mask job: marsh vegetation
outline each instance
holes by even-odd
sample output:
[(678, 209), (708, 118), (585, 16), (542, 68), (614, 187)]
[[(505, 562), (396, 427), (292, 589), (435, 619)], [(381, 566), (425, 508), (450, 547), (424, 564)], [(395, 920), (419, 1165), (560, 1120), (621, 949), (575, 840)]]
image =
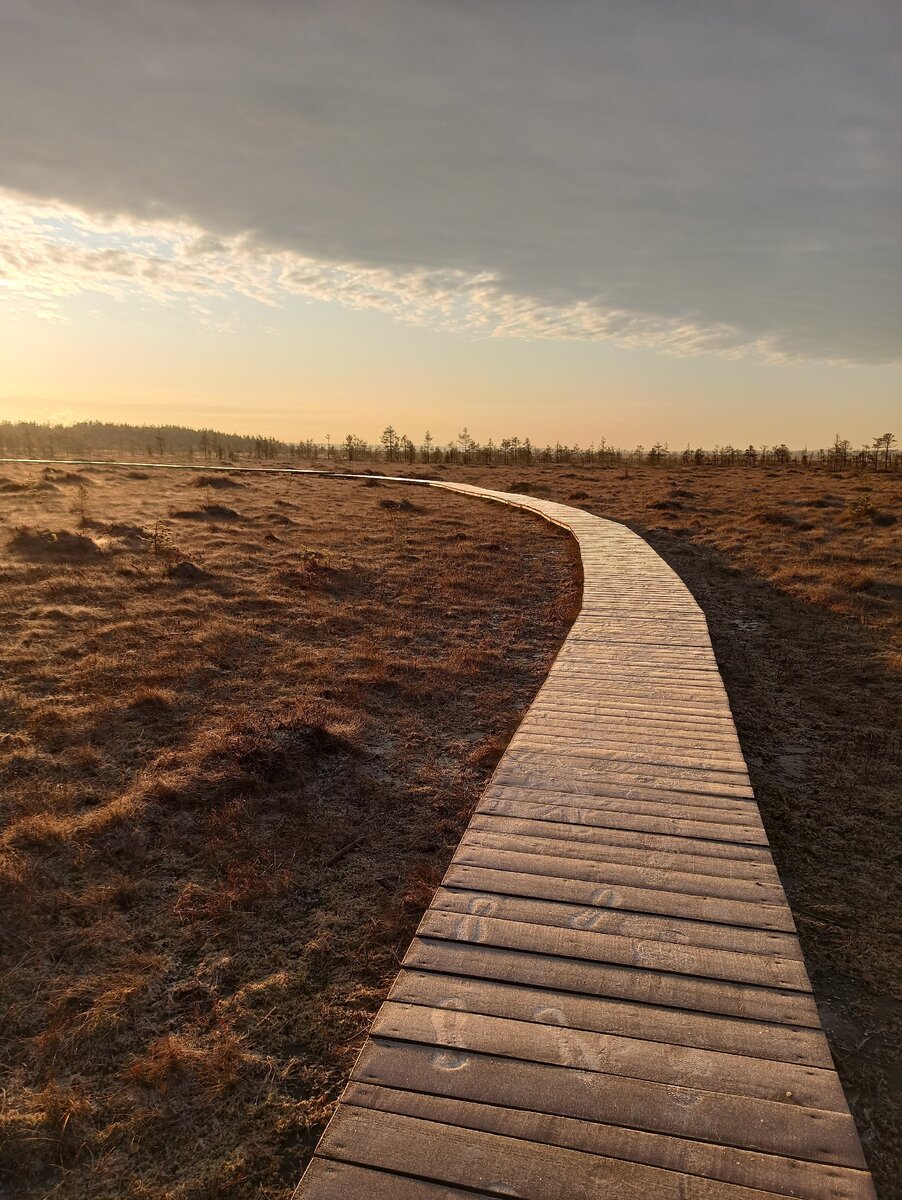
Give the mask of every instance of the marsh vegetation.
[(536, 518), (446, 493), (340, 481), (7, 467), (2, 496), (2, 691), (0, 887), (3, 897), (1, 1192), (14, 1197), (289, 1197), (358, 1047), (492, 767), (539, 684), (578, 606), (580, 574), (567, 536)]

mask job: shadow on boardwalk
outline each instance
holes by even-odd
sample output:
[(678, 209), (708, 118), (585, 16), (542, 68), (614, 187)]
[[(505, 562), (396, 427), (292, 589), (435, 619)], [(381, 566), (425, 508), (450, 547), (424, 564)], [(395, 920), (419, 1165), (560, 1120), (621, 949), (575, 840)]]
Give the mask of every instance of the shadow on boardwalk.
[(714, 550), (631, 523), (682, 576), (705, 612), (772, 850), (792, 907), (822, 1019), (881, 1198), (902, 1196), (898, 1167), (902, 1153), (902, 1059), (902, 983), (897, 891), (902, 852), (897, 812), (899, 780), (902, 775), (902, 739), (898, 719), (898, 681), (887, 667), (886, 642), (861, 626), (786, 595), (749, 573), (739, 572)]

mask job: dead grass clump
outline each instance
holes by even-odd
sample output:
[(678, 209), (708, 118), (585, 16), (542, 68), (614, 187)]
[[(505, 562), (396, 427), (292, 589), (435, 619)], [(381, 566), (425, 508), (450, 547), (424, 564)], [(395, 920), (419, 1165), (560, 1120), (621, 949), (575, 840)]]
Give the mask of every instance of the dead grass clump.
[(143, 1054), (132, 1063), (129, 1073), (132, 1080), (139, 1085), (165, 1095), (178, 1088), (186, 1088), (205, 1101), (214, 1100), (235, 1088), (242, 1068), (248, 1061), (242, 1039), (233, 1033), (211, 1039), (206, 1043), (194, 1044), (186, 1037), (167, 1035), (152, 1043)]
[(828, 494), (808, 501), (809, 506), (819, 509), (827, 509), (835, 507), (842, 507), (843, 503), (843, 498)]
[(33, 529), (25, 527), (19, 527), (8, 540), (7, 547), (12, 552), (36, 561), (50, 561), (68, 563), (73, 563), (98, 561), (102, 556), (102, 551), (95, 541), (89, 537), (64, 530)]
[(170, 689), (164, 689), (157, 687), (139, 686), (128, 698), (125, 704), (126, 711), (140, 715), (164, 715), (168, 717), (175, 705), (176, 697), (174, 692)]
[(379, 501), (379, 507), (391, 511), (416, 512), (421, 510), (409, 501), (384, 498)]
[(15, 481), (5, 476), (0, 476), (0, 494), (14, 494), (28, 491), (31, 485), (25, 482)]
[(548, 493), (551, 489), (548, 484), (541, 480), (535, 479), (518, 479), (510, 482), (505, 489), (516, 493), (529, 494), (539, 493), (543, 494)]
[(240, 519), (239, 512), (229, 507), (217, 504), (210, 503), (202, 505), (199, 510), (180, 510), (173, 512), (172, 516), (179, 519), (198, 520), (235, 520)]
[(849, 502), (843, 514), (843, 518), (850, 523), (861, 524), (872, 522), (877, 511), (871, 499), (862, 497)]
[(200, 475), (192, 481), (192, 485), (198, 487), (205, 487), (215, 489), (244, 488), (246, 485), (242, 482), (234, 478), (227, 475)]
[[(175, 755), (170, 763), (163, 762), (156, 778), (150, 779), (145, 793), (148, 797), (181, 807), (206, 808), (235, 799), (283, 794), (292, 807), (302, 806), (303, 795), (324, 767), (332, 777), (335, 788), (349, 796), (354, 790), (356, 772), (353, 762), (362, 752), (345, 737), (321, 725), (298, 721), (275, 722), (249, 716), (239, 721), (232, 720), (207, 729), (197, 737), (187, 753)], [(339, 779), (334, 763), (341, 760), (343, 778)]]
[(838, 591), (855, 592), (863, 592), (873, 588), (876, 583), (876, 578), (873, 573), (862, 566), (849, 566), (834, 570), (827, 578)]
[(183, 585), (196, 585), (209, 581), (213, 577), (207, 572), (190, 561), (183, 561), (169, 566), (166, 573), (171, 580)]
[(94, 480), (80, 472), (73, 472), (47, 466), (41, 473), (43, 480), (59, 485), (71, 485), (85, 487), (94, 486)]
[(111, 537), (120, 538), (135, 542), (143, 542), (149, 540), (152, 536), (152, 532), (143, 527), (132, 523), (114, 522), (107, 522), (92, 520), (87, 522), (91, 529), (95, 530), (99, 533), (103, 533)]
[(784, 527), (785, 528), (795, 528), (799, 525), (796, 517), (790, 513), (784, 512), (778, 509), (770, 508), (765, 509), (760, 509), (754, 514), (754, 518), (761, 524)]

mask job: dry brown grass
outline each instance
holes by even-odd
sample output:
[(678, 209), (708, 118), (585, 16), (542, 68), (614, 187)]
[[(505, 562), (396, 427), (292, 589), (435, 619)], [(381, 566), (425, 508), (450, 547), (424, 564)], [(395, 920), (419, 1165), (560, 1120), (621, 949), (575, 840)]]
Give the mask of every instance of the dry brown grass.
[(902, 1196), (902, 934), (900, 928), (902, 857), (899, 810), (902, 749), (902, 478), (881, 474), (630, 466), (624, 469), (439, 469), (439, 475), (503, 489), (524, 490), (624, 522), (647, 538), (689, 585), (705, 611), (774, 853), (792, 905), (825, 1027), (882, 1196)]
[(488, 774), (552, 659), (577, 606), (579, 573), (566, 535), (532, 517), (442, 492), (285, 477), (201, 478), (182, 473), (7, 469), (0, 496), (2, 651), (0, 777), (3, 799), (0, 875), (3, 904), (1, 1191), (14, 1197), (272, 1198), (290, 1195), (381, 998)]

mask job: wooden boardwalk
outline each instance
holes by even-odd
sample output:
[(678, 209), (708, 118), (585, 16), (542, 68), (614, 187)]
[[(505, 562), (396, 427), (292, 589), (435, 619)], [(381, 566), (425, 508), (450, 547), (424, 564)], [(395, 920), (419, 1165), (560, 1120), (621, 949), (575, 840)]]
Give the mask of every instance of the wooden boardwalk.
[(859, 1143), (818, 1017), (789, 908), (772, 859), (701, 610), (677, 576), (643, 540), (625, 527), (552, 502), (442, 482), (442, 487), (517, 504), (570, 529), (580, 544), (585, 580), (582, 610), (543, 686), (494, 773), (356, 1063), (349, 1084), (296, 1193), (296, 1200), (425, 1200), (515, 1196), (531, 1200), (714, 1200), (763, 1200), (771, 1196), (842, 1200), (875, 1196)]

